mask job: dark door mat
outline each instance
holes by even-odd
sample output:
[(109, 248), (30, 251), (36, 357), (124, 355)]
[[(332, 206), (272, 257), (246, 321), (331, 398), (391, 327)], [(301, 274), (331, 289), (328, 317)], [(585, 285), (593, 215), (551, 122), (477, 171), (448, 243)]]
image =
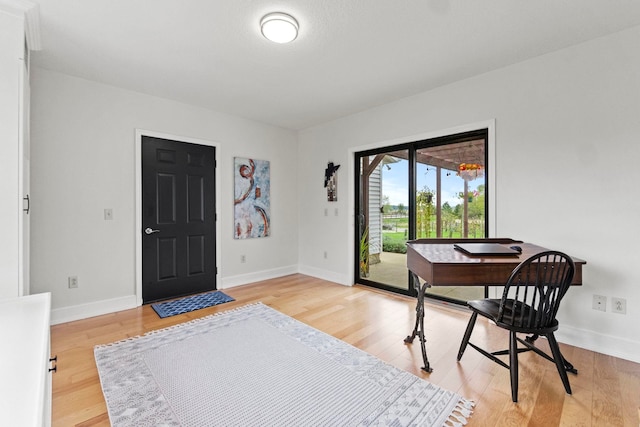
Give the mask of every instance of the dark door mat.
[(221, 304), (236, 300), (220, 291), (214, 291), (206, 293), (190, 296), (176, 300), (152, 304), (152, 308), (156, 311), (160, 318), (164, 318), (193, 311)]

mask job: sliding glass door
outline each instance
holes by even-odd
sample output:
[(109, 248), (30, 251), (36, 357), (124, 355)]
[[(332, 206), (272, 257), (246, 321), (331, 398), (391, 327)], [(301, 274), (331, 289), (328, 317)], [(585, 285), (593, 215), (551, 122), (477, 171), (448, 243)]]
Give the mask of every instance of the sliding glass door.
[(406, 242), (409, 237), (409, 202), (408, 198), (409, 168), (408, 150), (392, 148), (358, 156), (358, 215), (358, 281), (407, 294), (409, 293), (408, 276), (406, 265)]
[[(483, 238), (488, 236), (487, 202), (487, 129), (356, 153), (356, 197), (357, 215), (356, 282), (402, 293), (411, 293), (406, 265), (406, 244), (407, 240), (438, 238)], [(429, 296), (454, 302), (464, 302), (485, 296), (485, 289), (476, 287), (432, 287), (428, 292)]]

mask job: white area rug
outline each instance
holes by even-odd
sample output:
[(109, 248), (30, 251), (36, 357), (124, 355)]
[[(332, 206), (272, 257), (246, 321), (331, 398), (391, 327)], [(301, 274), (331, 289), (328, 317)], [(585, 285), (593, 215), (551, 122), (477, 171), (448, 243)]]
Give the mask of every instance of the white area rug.
[(94, 352), (112, 426), (418, 426), (464, 425), (471, 412), (472, 403), (451, 392), (441, 389), (418, 377), (387, 364), (369, 354), (268, 307), (262, 304), (253, 304), (116, 343), (96, 347)]

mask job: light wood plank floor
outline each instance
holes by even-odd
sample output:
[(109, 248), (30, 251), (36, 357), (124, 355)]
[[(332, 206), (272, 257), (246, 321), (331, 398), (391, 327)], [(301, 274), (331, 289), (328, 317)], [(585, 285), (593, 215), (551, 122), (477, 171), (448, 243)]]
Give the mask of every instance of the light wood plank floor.
[[(58, 371), (53, 376), (53, 426), (108, 426), (109, 422), (93, 355), (93, 346), (112, 342), (246, 304), (260, 301), (286, 314), (362, 349), (387, 362), (477, 402), (468, 426), (639, 426), (638, 409), (640, 405), (640, 364), (561, 344), (563, 354), (579, 369), (579, 376), (569, 375), (574, 395), (566, 395), (554, 365), (532, 353), (521, 354), (519, 404), (511, 403), (509, 372), (469, 348), (460, 362), (456, 362), (457, 350), (469, 316), (465, 310), (427, 303), (427, 346), (434, 373), (427, 374), (418, 369), (422, 366), (419, 342), (407, 346), (402, 341), (413, 328), (415, 299), (376, 291), (362, 286), (347, 287), (302, 275), (294, 275), (226, 290), (237, 301), (161, 320), (149, 305), (143, 307), (51, 327), (52, 353), (58, 356)], [(493, 349), (506, 348), (508, 335), (503, 331), (479, 318), (472, 340)]]

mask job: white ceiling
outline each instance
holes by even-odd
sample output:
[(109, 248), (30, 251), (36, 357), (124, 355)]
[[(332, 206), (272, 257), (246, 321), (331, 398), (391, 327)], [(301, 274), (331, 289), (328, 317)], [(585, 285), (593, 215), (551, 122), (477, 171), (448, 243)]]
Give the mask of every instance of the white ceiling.
[[(292, 129), (302, 129), (521, 61), (640, 24), (640, 0), (207, 0), (34, 0), (40, 7), (42, 50), (32, 54), (33, 65), (79, 77)], [(293, 43), (286, 45), (271, 43), (261, 36), (258, 24), (262, 16), (275, 10), (293, 14), (300, 24), (300, 34)]]

